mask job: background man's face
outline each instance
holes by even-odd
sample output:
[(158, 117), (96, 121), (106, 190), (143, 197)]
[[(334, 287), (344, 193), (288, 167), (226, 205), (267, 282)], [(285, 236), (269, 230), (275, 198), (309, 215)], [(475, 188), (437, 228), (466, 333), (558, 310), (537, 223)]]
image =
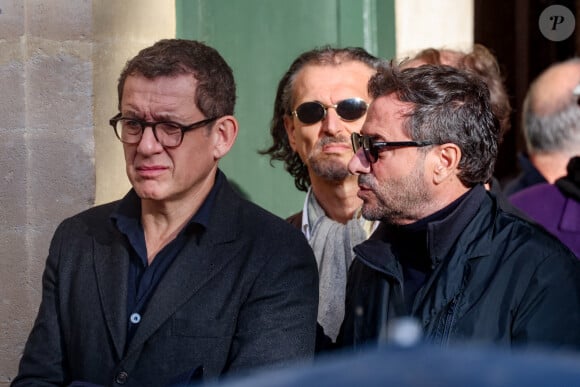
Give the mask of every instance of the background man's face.
[[(353, 154), (349, 136), (353, 132), (359, 132), (364, 121), (365, 116), (353, 121), (345, 121), (340, 118), (335, 109), (329, 107), (325, 118), (321, 121), (310, 125), (302, 123), (296, 116), (286, 116), (285, 124), (291, 147), (306, 165), (311, 176), (314, 174), (328, 180), (343, 180), (349, 175), (347, 167), (349, 161)], [(304, 102), (318, 101), (324, 105), (333, 105), (343, 100), (351, 98), (360, 98), (367, 102), (371, 102), (367, 90), (368, 81), (375, 71), (363, 63), (351, 61), (335, 66), (308, 65), (301, 69), (295, 80), (293, 110)]]

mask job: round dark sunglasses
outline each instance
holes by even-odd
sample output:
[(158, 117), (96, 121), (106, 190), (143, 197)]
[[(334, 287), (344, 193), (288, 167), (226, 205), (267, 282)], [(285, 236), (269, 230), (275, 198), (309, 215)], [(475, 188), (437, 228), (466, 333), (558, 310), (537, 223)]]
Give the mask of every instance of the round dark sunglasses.
[(360, 135), (359, 133), (353, 132), (351, 135), (351, 139), (353, 150), (356, 153), (362, 147), (366, 160), (373, 165), (378, 159), (378, 155), (380, 151), (386, 148), (405, 147), (423, 147), (433, 145), (433, 143), (426, 141), (406, 141), (394, 142), (374, 141), (370, 136), (364, 135)]
[(317, 101), (305, 102), (301, 104), (294, 111), (290, 112), (299, 119), (303, 124), (313, 124), (323, 120), (326, 116), (328, 108), (334, 108), (339, 116), (346, 121), (353, 121), (358, 119), (365, 115), (369, 105), (367, 102), (359, 98), (350, 98), (338, 102), (337, 104), (331, 105), (325, 105)]

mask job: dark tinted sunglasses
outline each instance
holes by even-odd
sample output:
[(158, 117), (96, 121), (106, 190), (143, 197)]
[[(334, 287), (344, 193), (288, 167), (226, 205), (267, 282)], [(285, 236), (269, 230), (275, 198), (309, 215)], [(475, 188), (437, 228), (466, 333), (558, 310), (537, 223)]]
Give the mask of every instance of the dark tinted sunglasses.
[(323, 120), (326, 116), (328, 108), (334, 108), (339, 116), (346, 121), (354, 121), (364, 116), (369, 106), (367, 102), (359, 98), (350, 98), (338, 102), (337, 104), (331, 105), (324, 105), (321, 103), (316, 101), (306, 102), (299, 105), (291, 114), (295, 116), (304, 124), (313, 124)]
[(363, 149), (365, 157), (370, 164), (375, 163), (378, 159), (378, 155), (381, 150), (386, 148), (405, 147), (423, 147), (433, 145), (433, 143), (426, 141), (408, 141), (392, 142), (374, 141), (370, 136), (364, 135), (360, 135), (359, 133), (353, 132), (351, 135), (352, 146), (355, 153), (361, 148)]

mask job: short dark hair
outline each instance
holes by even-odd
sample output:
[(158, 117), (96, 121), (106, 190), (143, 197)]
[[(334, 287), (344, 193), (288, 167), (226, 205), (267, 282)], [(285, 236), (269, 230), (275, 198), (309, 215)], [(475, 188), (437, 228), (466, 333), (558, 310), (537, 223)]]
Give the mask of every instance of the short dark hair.
[(293, 94), (294, 82), (300, 70), (307, 65), (322, 65), (335, 66), (347, 62), (362, 62), (375, 70), (381, 61), (362, 48), (358, 47), (334, 48), (327, 45), (303, 53), (295, 59), (279, 82), (275, 99), (273, 115), (270, 126), (270, 133), (272, 137), (273, 143), (269, 148), (258, 152), (263, 155), (269, 154), (271, 163), (275, 160), (283, 161), (285, 170), (294, 177), (296, 189), (306, 192), (311, 183), (307, 168), (298, 155), (290, 146), (284, 124), (284, 116), (291, 114), (293, 102)]
[(128, 76), (138, 74), (150, 79), (163, 76), (174, 76), (191, 73), (198, 82), (195, 98), (196, 105), (206, 117), (220, 117), (226, 115), (232, 115), (234, 111), (236, 98), (236, 88), (232, 70), (219, 53), (214, 49), (198, 41), (181, 39), (163, 39), (151, 46), (143, 49), (133, 58), (127, 62), (118, 80), (118, 105), (120, 110), (124, 85)]
[(491, 178), (498, 152), (499, 130), (499, 123), (491, 109), (489, 90), (481, 78), (468, 72), (447, 66), (426, 65), (414, 68), (401, 69), (395, 65), (382, 67), (369, 81), (369, 93), (374, 98), (394, 93), (399, 101), (412, 103), (412, 108), (407, 112), (403, 130), (415, 141), (427, 141), (437, 144), (452, 143), (458, 145), (462, 153), (459, 165), (460, 172), (458, 176), (462, 183), (468, 187), (487, 182)]

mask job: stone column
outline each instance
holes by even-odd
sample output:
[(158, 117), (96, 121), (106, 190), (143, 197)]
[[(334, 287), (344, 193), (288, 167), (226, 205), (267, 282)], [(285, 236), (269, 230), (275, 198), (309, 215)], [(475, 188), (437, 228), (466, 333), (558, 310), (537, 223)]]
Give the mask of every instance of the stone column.
[(107, 123), (109, 116), (116, 113), (116, 80), (125, 61), (140, 49), (159, 39), (175, 36), (174, 0), (51, 0), (1, 0), (0, 5), (0, 304), (0, 385), (7, 385), (16, 374), (18, 362), (38, 308), (42, 291), (41, 278), (51, 236), (59, 221), (95, 204), (97, 195), (106, 201), (116, 198), (127, 188), (121, 149)]

